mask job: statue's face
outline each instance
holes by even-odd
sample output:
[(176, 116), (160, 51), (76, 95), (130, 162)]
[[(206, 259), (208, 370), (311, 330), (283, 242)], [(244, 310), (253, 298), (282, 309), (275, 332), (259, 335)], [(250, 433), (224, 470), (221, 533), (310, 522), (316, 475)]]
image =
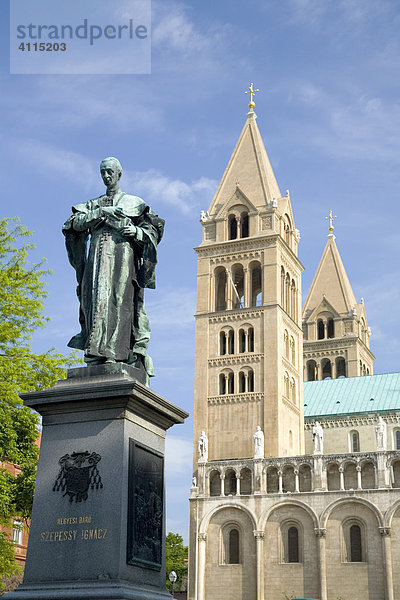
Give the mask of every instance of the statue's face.
[(120, 173), (114, 164), (110, 162), (106, 162), (101, 164), (100, 171), (103, 181), (106, 187), (109, 187), (117, 184), (120, 178)]

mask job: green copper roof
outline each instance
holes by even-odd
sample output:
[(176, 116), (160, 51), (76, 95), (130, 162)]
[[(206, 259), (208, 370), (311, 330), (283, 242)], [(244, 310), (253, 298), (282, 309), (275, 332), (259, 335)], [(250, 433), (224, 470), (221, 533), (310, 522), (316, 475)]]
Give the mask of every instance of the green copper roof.
[(376, 375), (334, 379), (326, 379), (322, 381), (304, 382), (304, 417), (310, 417), (356, 413), (361, 413), (381, 411), (400, 410), (400, 373), (389, 373)]

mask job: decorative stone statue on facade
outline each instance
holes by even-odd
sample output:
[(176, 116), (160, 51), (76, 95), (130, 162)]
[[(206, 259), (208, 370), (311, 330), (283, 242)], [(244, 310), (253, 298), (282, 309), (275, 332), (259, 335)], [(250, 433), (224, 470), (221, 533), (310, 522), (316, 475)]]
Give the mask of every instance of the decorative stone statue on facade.
[(375, 423), (376, 446), (378, 451), (387, 449), (387, 426), (385, 422), (380, 415), (376, 424)]
[[(92, 200), (72, 207), (72, 215), (63, 226), (69, 260), (75, 270), (78, 284), (77, 293), (80, 305), (79, 321), (82, 330), (69, 341), (68, 346), (83, 350), (85, 362), (89, 364), (101, 364), (107, 362), (122, 362), (138, 367), (144, 366), (148, 376), (154, 375), (152, 361), (146, 352), (150, 335), (149, 323), (144, 306), (144, 288), (155, 288), (155, 268), (157, 260), (157, 246), (163, 235), (164, 222), (139, 197), (126, 194), (118, 186), (123, 171), (120, 162), (114, 156), (101, 161), (100, 171), (107, 193)], [(90, 246), (87, 254), (86, 246), (90, 234)]]
[(264, 434), (260, 426), (257, 426), (255, 433), (253, 434), (254, 448), (254, 457), (255, 459), (264, 458)]
[(316, 421), (313, 427), (312, 434), (314, 445), (314, 454), (323, 454), (323, 429), (319, 422), (317, 421)]
[(198, 440), (198, 446), (199, 462), (207, 462), (208, 458), (208, 439), (206, 434), (204, 430), (203, 430)]

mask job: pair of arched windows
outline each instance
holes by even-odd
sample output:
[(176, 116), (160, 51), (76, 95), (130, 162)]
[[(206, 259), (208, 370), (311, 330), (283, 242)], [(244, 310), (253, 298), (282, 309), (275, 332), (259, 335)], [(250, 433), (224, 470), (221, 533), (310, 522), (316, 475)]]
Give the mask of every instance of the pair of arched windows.
[(296, 387), (294, 378), (289, 376), (288, 372), (285, 372), (284, 377), (284, 396), (294, 402), (296, 401)]
[[(246, 327), (240, 329), (238, 333), (237, 346), (237, 352), (239, 353), (254, 352), (254, 327)], [(233, 354), (235, 353), (235, 334), (233, 329), (225, 329), (220, 332), (220, 344), (219, 351), (220, 355)]]
[(359, 361), (360, 369), (360, 376), (365, 376), (370, 375), (370, 370), (366, 365), (366, 364), (362, 362), (362, 360)]
[(295, 342), (293, 336), (289, 336), (288, 332), (286, 329), (284, 332), (284, 339), (285, 357), (289, 360), (290, 360), (292, 364), (295, 364), (296, 355), (295, 346)]
[(319, 340), (327, 338), (330, 339), (335, 337), (334, 319), (330, 317), (325, 321), (321, 318), (317, 320), (317, 339)]
[(249, 236), (249, 216), (246, 210), (238, 214), (228, 214), (228, 239), (232, 240), (240, 238), (245, 238)]
[(281, 268), (281, 306), (285, 311), (293, 320), (297, 321), (298, 314), (297, 299), (297, 287), (295, 281), (285, 270), (283, 266)]
[[(237, 389), (239, 393), (254, 392), (254, 371), (250, 368), (246, 367), (238, 373)], [(235, 380), (233, 371), (225, 371), (219, 375), (219, 395), (231, 394), (235, 394)]]

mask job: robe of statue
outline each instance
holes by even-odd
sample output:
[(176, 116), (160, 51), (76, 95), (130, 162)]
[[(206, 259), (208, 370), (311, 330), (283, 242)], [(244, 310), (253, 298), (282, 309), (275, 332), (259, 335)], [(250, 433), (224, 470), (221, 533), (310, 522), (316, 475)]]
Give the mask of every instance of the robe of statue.
[[(68, 346), (85, 351), (85, 361), (90, 362), (105, 359), (135, 364), (140, 354), (148, 375), (153, 375), (152, 363), (146, 353), (150, 330), (143, 299), (144, 287), (155, 288), (155, 268), (157, 260), (157, 245), (163, 234), (164, 222), (138, 197), (125, 194), (120, 191), (112, 198), (103, 196), (73, 207), (73, 214), (63, 226), (69, 260), (76, 271), (78, 285), (77, 292), (80, 304), (80, 318), (81, 332), (71, 339)], [(116, 206), (123, 210), (122, 218), (115, 220), (101, 215), (101, 207)], [(136, 225), (136, 237), (126, 237), (121, 232), (121, 228), (129, 224)], [(90, 246), (87, 254), (87, 244), (90, 234)]]

